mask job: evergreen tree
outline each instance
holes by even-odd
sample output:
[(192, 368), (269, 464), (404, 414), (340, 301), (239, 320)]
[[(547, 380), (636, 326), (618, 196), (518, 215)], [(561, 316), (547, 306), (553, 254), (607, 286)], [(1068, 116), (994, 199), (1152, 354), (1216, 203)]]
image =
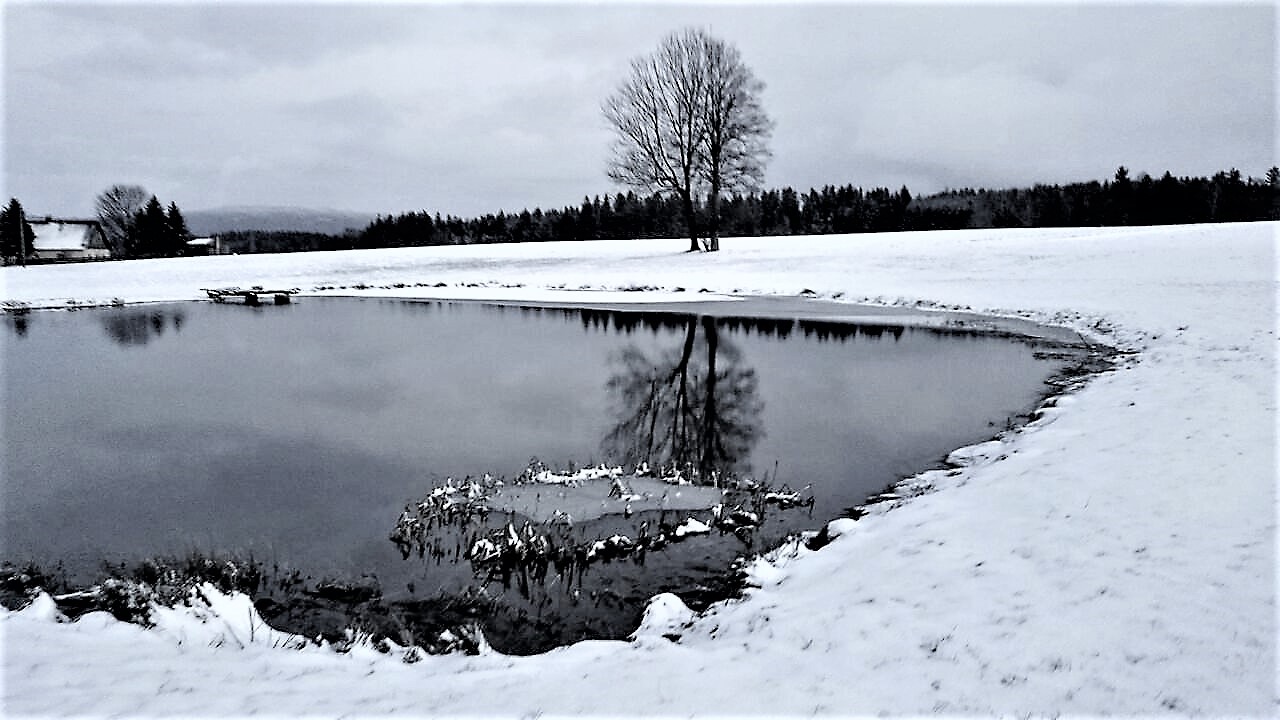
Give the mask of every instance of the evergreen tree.
[(145, 205), (135, 214), (134, 225), (135, 242), (132, 257), (152, 257), (166, 255), (169, 248), (169, 223), (163, 207), (153, 194)]
[(1212, 221), (1217, 222), (1235, 222), (1248, 219), (1246, 191), (1242, 176), (1238, 169), (1233, 168), (1229, 171), (1216, 173), (1212, 180), (1212, 192), (1214, 199), (1214, 209)]
[(25, 218), (25, 213), (20, 203), (16, 198), (12, 198), (7, 207), (0, 211), (0, 255), (6, 264), (18, 263), (25, 266), (27, 257), (32, 254), (34, 243), (34, 233)]
[(598, 233), (601, 238), (610, 239), (616, 238), (615, 215), (611, 205), (609, 196), (607, 194), (601, 199), (598, 198), (599, 202), (597, 213), (598, 223), (599, 228)]
[(816, 190), (811, 188), (808, 194), (803, 197), (803, 206), (801, 214), (804, 231), (806, 234), (813, 233), (824, 233), (822, 218), (820, 214), (821, 210), (820, 198)]
[(543, 213), (542, 209), (536, 208), (531, 215), (531, 235), (527, 240), (537, 242), (548, 240), (550, 234), (549, 228), (551, 224), (551, 220), (548, 215)]
[(581, 240), (588, 240), (597, 238), (597, 216), (596, 205), (594, 205), (589, 197), (584, 196), (578, 217), (576, 239)]
[(792, 188), (788, 187), (783, 189), (780, 202), (780, 228), (781, 234), (801, 234), (803, 226), (803, 219), (796, 192)]
[(166, 216), (166, 227), (168, 235), (168, 242), (170, 249), (170, 254), (177, 256), (185, 254), (187, 247), (186, 243), (192, 238), (184, 218), (175, 202), (170, 202)]
[(1272, 166), (1268, 171), (1266, 177), (1266, 186), (1269, 197), (1269, 209), (1268, 218), (1274, 220), (1280, 220), (1280, 167)]
[(526, 207), (518, 215), (511, 232), (511, 240), (518, 243), (532, 241), (534, 238), (534, 232), (533, 217)]
[(1129, 225), (1130, 217), (1132, 197), (1132, 183), (1129, 177), (1128, 169), (1122, 165), (1117, 170), (1114, 177), (1114, 181), (1109, 187), (1109, 200), (1108, 225)]
[(775, 190), (767, 190), (760, 197), (761, 215), (761, 232), (765, 235), (779, 235), (782, 219), (781, 202), (779, 192)]

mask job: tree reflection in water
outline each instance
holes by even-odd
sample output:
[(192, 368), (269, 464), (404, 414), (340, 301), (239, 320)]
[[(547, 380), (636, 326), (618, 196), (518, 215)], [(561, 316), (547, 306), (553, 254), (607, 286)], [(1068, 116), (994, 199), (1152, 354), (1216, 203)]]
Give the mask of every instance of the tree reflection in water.
[(163, 335), (167, 325), (171, 324), (175, 332), (180, 331), (185, 318), (184, 314), (180, 311), (146, 310), (148, 311), (121, 311), (111, 312), (103, 316), (101, 321), (103, 328), (114, 341), (121, 345), (128, 346), (145, 345), (154, 338)]
[(721, 337), (717, 321), (710, 316), (684, 318), (684, 341), (652, 358), (634, 344), (625, 347), (615, 360), (617, 368), (606, 383), (613, 402), (614, 423), (601, 442), (602, 453), (616, 463), (632, 467), (644, 462), (656, 468), (674, 468), (704, 479), (750, 473), (750, 452), (764, 434), (761, 419), (763, 404), (758, 396), (756, 371), (744, 363), (740, 350), (730, 340)]
[(24, 312), (5, 313), (11, 318), (11, 322), (5, 322), (6, 326), (10, 326), (17, 338), (26, 338), (29, 326), (29, 316)]

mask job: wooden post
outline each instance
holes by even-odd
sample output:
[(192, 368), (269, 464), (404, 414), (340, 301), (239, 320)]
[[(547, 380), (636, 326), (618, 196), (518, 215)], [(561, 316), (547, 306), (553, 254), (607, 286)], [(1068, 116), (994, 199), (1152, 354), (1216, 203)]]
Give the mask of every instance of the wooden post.
[(24, 230), (25, 220), (24, 216), (26, 212), (19, 207), (20, 212), (15, 213), (15, 218), (18, 243), (18, 253), (20, 260), (20, 265), (25, 268), (26, 264), (27, 248)]

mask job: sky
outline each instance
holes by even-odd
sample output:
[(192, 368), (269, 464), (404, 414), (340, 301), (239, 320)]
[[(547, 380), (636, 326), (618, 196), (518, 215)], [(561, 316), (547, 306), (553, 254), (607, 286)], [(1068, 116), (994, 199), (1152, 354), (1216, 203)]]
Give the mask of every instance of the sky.
[(95, 196), (113, 183), (134, 183), (186, 210), (234, 206), (273, 205), (386, 213), (421, 210), (461, 216), (580, 204), (583, 197), (621, 190), (604, 176), (611, 136), (600, 103), (624, 80), (630, 59), (653, 50), (667, 33), (689, 26), (701, 27), (734, 44), (764, 86), (762, 102), (775, 124), (765, 186), (804, 189), (826, 185), (909, 187), (915, 195), (959, 187), (1003, 187), (1109, 178), (1122, 163), (1137, 174), (1209, 175), (1232, 166), (1258, 177), (1277, 161), (1277, 16), (1274, 4), (862, 4), (523, 4), (109, 3), (87, 4), (6, 2), (3, 9), (4, 197), (17, 197), (31, 214), (91, 215)]

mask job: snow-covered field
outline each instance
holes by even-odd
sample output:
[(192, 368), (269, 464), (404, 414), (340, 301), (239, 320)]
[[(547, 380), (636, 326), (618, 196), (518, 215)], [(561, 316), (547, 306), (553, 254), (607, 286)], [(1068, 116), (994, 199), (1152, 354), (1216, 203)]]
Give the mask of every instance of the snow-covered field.
[(383, 295), (554, 299), (587, 297), (576, 290), (659, 289), (615, 294), (633, 300), (707, 297), (696, 292), (794, 294), (806, 289), (841, 300), (968, 307), (1065, 324), (1135, 354), (1051, 408), (1022, 432), (957, 455), (968, 463), (960, 473), (927, 476), (938, 490), (861, 520), (835, 522), (838, 538), (819, 552), (781, 550), (772, 564), (757, 563), (758, 591), (692, 620), (677, 644), (660, 635), (681, 618), (679, 603), (664, 597), (634, 642), (586, 642), (535, 657), (429, 657), (412, 665), (370, 652), (289, 651), (261, 628), (243, 642), (247, 618), (223, 618), (240, 631), (186, 632), (176, 620), (151, 631), (90, 615), (76, 624), (55, 623), (47, 606), (2, 615), (5, 715), (376, 715), (673, 715), (1072, 714), (1277, 714), (1275, 252), (1277, 223), (1153, 228), (1020, 230), (725, 240), (719, 255), (682, 254), (684, 241), (598, 242), (183, 259), (3, 270), (0, 300), (59, 306), (75, 301), (195, 299), (203, 286), (407, 286), (363, 291)]

